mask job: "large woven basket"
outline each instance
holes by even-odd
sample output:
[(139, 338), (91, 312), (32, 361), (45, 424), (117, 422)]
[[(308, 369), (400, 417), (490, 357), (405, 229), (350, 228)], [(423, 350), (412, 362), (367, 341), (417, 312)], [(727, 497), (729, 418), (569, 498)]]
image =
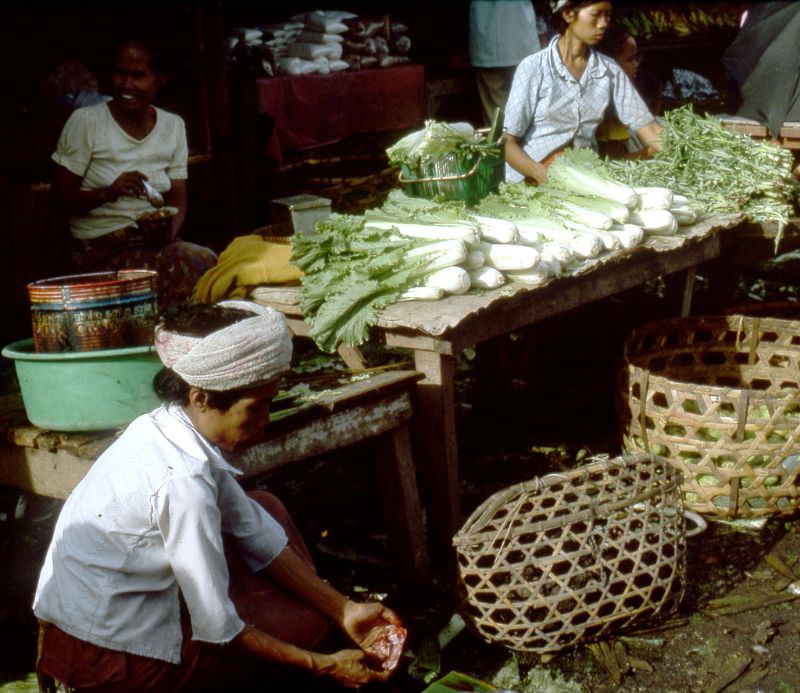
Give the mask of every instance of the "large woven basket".
[(800, 464), (800, 321), (735, 315), (687, 318), (654, 322), (632, 332), (626, 343), (621, 391), (621, 431), (626, 451), (649, 451), (672, 460), (684, 473), (683, 495), (686, 507), (704, 514), (726, 518), (750, 518), (796, 511), (798, 504), (797, 476)]
[(685, 579), (685, 521), (681, 504), (679, 472), (667, 461), (644, 453), (591, 463), (565, 473), (553, 474), (512, 486), (491, 496), (473, 513), (454, 538), (464, 609), (473, 627), (486, 640), (518, 651), (540, 653), (553, 652), (583, 640), (598, 638), (610, 629), (622, 628), (673, 609), (682, 597)]

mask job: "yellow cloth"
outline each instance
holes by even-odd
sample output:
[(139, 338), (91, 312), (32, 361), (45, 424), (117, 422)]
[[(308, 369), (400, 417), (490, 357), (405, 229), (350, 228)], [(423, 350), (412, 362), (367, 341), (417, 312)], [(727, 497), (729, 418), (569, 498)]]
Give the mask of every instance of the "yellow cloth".
[(617, 117), (614, 113), (607, 113), (605, 118), (598, 127), (596, 131), (596, 138), (598, 142), (606, 142), (625, 141), (630, 138), (630, 133), (628, 129)]
[(267, 238), (257, 235), (237, 236), (220, 255), (217, 264), (202, 276), (195, 287), (194, 300), (201, 303), (214, 303), (226, 298), (245, 298), (253, 287), (271, 284), (296, 284), (302, 275), (302, 271), (290, 262), (292, 247), (290, 239), (276, 238)]

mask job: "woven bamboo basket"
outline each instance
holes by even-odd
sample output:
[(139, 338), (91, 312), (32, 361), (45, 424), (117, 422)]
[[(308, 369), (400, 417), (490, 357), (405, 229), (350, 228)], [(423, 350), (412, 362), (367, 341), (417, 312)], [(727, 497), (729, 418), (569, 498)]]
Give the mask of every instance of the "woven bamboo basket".
[(680, 495), (680, 474), (667, 460), (640, 453), (592, 463), (565, 473), (553, 474), (511, 486), (491, 496), (473, 513), (454, 538), (464, 610), (473, 628), (486, 640), (521, 652), (546, 653), (599, 637), (611, 629), (620, 629), (675, 609), (683, 594), (685, 579), (685, 522)]
[(684, 473), (683, 495), (686, 508), (720, 518), (749, 518), (792, 513), (799, 507), (797, 477), (800, 467), (800, 321), (738, 315), (687, 318), (654, 322), (632, 332), (626, 343), (620, 393), (622, 397), (620, 424), (625, 450), (649, 451), (672, 460)]

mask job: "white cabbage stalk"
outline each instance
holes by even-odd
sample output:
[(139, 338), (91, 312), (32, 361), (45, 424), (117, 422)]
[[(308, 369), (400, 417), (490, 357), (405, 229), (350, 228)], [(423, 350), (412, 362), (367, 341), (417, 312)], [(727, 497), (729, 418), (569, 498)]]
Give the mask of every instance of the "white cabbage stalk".
[(529, 270), (510, 271), (504, 272), (509, 280), (523, 283), (530, 286), (541, 286), (548, 282), (551, 277), (548, 267), (542, 268), (537, 267)]
[(504, 274), (498, 270), (492, 267), (484, 266), (469, 272), (471, 283), (473, 287), (484, 289), (493, 289), (501, 287), (506, 281)]
[(444, 297), (445, 291), (437, 287), (427, 286), (418, 286), (416, 287), (411, 287), (404, 291), (398, 300), (401, 301), (424, 300), (438, 300)]
[(427, 277), (424, 285), (431, 287), (442, 289), (445, 293), (450, 294), (457, 295), (465, 293), (470, 289), (471, 285), (470, 275), (466, 270), (458, 266), (452, 266), (438, 270)]
[(674, 196), (670, 189), (665, 187), (650, 186), (648, 187), (635, 187), (634, 189), (639, 196), (639, 209), (667, 209), (672, 205)]
[[(620, 248), (620, 242), (618, 238), (610, 233), (606, 230), (589, 227), (582, 224), (564, 220), (565, 224), (569, 229), (577, 234), (582, 234), (597, 237), (601, 242), (605, 251), (612, 251)], [(612, 228), (613, 225), (608, 228)]]
[(409, 249), (406, 253), (406, 258), (410, 260), (421, 258), (425, 260), (418, 271), (420, 275), (451, 266), (463, 263), (467, 256), (467, 251), (464, 243), (458, 240), (444, 240)]
[(460, 263), (463, 268), (469, 271), (483, 267), (485, 264), (485, 255), (479, 250), (473, 249), (468, 251), (466, 258), (462, 263)]
[(502, 271), (531, 269), (539, 262), (540, 256), (538, 251), (531, 246), (515, 244), (495, 244), (481, 241), (480, 249), (484, 254), (487, 265)]
[(496, 243), (513, 243), (517, 241), (518, 236), (518, 232), (514, 223), (508, 220), (497, 218), (475, 215), (470, 218), (478, 225), (483, 240)]
[(583, 259), (588, 259), (596, 257), (604, 250), (604, 245), (599, 237), (586, 234), (579, 235), (568, 229), (562, 224), (542, 224), (539, 220), (535, 220), (530, 225), (528, 220), (516, 220), (516, 224), (521, 237), (525, 238), (527, 242), (531, 242), (534, 237), (568, 245), (576, 256)]
[(681, 205), (679, 206), (673, 206), (669, 208), (670, 213), (672, 213), (679, 225), (689, 225), (695, 223), (698, 218), (697, 212), (689, 205)]
[(626, 224), (616, 225), (608, 232), (613, 234), (619, 238), (622, 248), (629, 249), (638, 246), (643, 242), (645, 235), (644, 231), (640, 226), (628, 223)]
[(678, 224), (675, 218), (670, 211), (666, 210), (651, 209), (645, 210), (632, 211), (631, 216), (630, 223), (642, 227), (645, 233), (659, 235), (672, 235), (676, 233), (678, 228)]
[(623, 183), (616, 182), (592, 172), (568, 163), (559, 157), (548, 169), (547, 178), (563, 188), (579, 195), (600, 197), (613, 200), (633, 209), (638, 205), (638, 196), (633, 188)]

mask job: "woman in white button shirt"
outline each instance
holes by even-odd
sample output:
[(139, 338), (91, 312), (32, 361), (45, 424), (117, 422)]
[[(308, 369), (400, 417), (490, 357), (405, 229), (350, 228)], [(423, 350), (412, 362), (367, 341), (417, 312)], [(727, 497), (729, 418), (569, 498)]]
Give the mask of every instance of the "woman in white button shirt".
[[(383, 605), (352, 602), (318, 577), (302, 539), (278, 499), (262, 491), (246, 494), (234, 477), (239, 473), (223, 455), (261, 440), (280, 374), (289, 367), (293, 345), (284, 317), (276, 311), (244, 301), (225, 301), (220, 304), (180, 307), (166, 314), (156, 331), (156, 348), (165, 368), (156, 376), (155, 387), (164, 405), (136, 419), (97, 461), (67, 499), (57, 522), (34, 599), (34, 611), (41, 624), (37, 670), (45, 691), (54, 691), (56, 681), (73, 691), (129, 693), (250, 689), (254, 681), (268, 690), (304, 690), (303, 679), (283, 688), (277, 680), (287, 672), (326, 675), (349, 687), (387, 679), (399, 657), (405, 632), (395, 614)], [(350, 645), (332, 644), (321, 650), (331, 630)]]
[(506, 181), (528, 180), (539, 183), (545, 180), (548, 165), (559, 152), (568, 147), (597, 147), (595, 132), (609, 107), (613, 106), (620, 120), (641, 138), (644, 143), (654, 151), (660, 148), (660, 127), (628, 77), (614, 60), (592, 49), (602, 38), (611, 21), (612, 2), (577, 2), (573, 0), (551, 0), (552, 22), (558, 33), (546, 48), (526, 58), (517, 68), (507, 103), (505, 121)]

